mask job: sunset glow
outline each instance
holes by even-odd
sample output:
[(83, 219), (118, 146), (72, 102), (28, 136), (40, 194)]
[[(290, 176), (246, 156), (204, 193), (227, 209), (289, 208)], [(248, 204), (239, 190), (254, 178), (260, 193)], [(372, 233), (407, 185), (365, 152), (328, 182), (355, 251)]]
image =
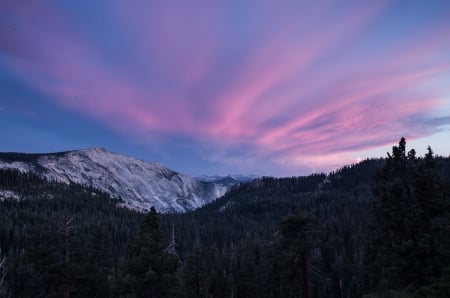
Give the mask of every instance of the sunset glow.
[(282, 176), (307, 174), (316, 171), (325, 171), (375, 155), (382, 156), (403, 135), (414, 145), (426, 146), (420, 140), (433, 140), (436, 154), (450, 155), (450, 1), (346, 1), (314, 1), (313, 5), (306, 1), (201, 1), (193, 3), (185, 1), (30, 1), (0, 0), (0, 123), (1, 151), (46, 152), (98, 147), (152, 161), (160, 161), (175, 170), (190, 174), (245, 173)]

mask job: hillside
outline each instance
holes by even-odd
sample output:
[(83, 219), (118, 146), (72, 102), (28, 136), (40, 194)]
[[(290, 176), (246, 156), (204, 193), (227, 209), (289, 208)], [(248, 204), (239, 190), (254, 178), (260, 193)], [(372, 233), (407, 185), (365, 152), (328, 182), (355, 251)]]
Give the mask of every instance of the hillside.
[[(376, 290), (372, 283), (381, 281), (380, 275), (371, 279), (373, 264), (370, 258), (372, 243), (371, 223), (373, 216), (370, 206), (377, 200), (373, 192), (377, 177), (387, 164), (385, 159), (375, 159), (344, 167), (330, 174), (316, 174), (304, 177), (278, 178), (264, 177), (234, 188), (221, 198), (196, 210), (182, 214), (163, 214), (159, 216), (160, 226), (164, 236), (159, 245), (160, 253), (170, 252), (180, 259), (176, 276), (169, 284), (159, 279), (158, 284), (173, 290), (176, 297), (298, 297), (300, 293), (301, 262), (292, 253), (279, 224), (299, 209), (316, 217), (318, 234), (311, 250), (308, 268), (310, 291), (316, 297), (341, 297), (341, 292), (347, 297), (358, 297)], [(118, 201), (101, 191), (81, 185), (50, 182), (35, 175), (11, 170), (0, 170), (0, 190), (5, 194), (0, 206), (0, 253), (10, 266), (5, 278), (9, 291), (16, 296), (31, 297), (51, 290), (41, 287), (46, 284), (45, 278), (50, 278), (52, 285), (77, 286), (73, 297), (94, 296), (102, 292), (104, 297), (117, 297), (133, 291), (129, 286), (135, 248), (138, 243), (132, 240), (143, 232), (144, 214), (117, 207)], [(75, 279), (65, 279), (63, 273), (50, 273), (51, 264), (58, 265), (65, 238), (70, 240), (72, 258), (76, 263), (67, 263)], [(450, 184), (450, 158), (435, 158), (437, 173), (444, 183), (440, 189), (447, 189)], [(434, 278), (422, 283), (424, 292), (431, 293), (447, 289), (437, 277), (446, 274), (439, 270)], [(446, 259), (441, 260), (438, 268), (445, 269)], [(448, 237), (438, 236), (444, 246)], [(71, 233), (64, 234), (69, 226)]]

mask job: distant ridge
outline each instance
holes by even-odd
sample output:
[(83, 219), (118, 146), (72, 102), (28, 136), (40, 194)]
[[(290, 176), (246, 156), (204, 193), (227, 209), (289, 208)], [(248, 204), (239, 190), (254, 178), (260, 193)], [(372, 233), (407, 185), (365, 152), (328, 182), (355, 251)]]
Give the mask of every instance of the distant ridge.
[(228, 186), (235, 185), (243, 183), (248, 183), (252, 181), (261, 177), (261, 176), (249, 174), (238, 174), (234, 175), (228, 175), (224, 176), (220, 175), (206, 175), (198, 176), (197, 179), (207, 182), (215, 182), (215, 183)]

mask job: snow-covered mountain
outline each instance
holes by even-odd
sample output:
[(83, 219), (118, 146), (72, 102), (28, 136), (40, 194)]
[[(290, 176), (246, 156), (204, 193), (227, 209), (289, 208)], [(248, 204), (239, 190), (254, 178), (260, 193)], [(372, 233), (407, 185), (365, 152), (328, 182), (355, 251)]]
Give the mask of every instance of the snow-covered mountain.
[(152, 205), (160, 212), (183, 212), (197, 208), (223, 195), (227, 190), (226, 186), (210, 182), (200, 181), (192, 177), (175, 172), (158, 163), (151, 163), (131, 157), (109, 152), (101, 148), (46, 154), (0, 153), (0, 168), (15, 168), (21, 171), (29, 171), (37, 173), (51, 180), (55, 180), (67, 183), (73, 182), (92, 186), (111, 194), (115, 197), (121, 197), (128, 207), (140, 210), (149, 210)]

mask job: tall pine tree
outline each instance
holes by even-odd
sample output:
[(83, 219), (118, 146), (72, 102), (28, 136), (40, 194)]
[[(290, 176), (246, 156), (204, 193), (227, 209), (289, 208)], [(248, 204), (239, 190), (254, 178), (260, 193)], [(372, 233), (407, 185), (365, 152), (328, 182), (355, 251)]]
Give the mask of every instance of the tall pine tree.
[(368, 249), (369, 273), (368, 279), (370, 287), (380, 292), (384, 292), (389, 289), (407, 289), (412, 290), (430, 282), (441, 273), (442, 262), (446, 262), (445, 250), (449, 248), (446, 239), (449, 235), (440, 226), (447, 216), (445, 188), (436, 170), (433, 153), (430, 147), (425, 158), (417, 158), (414, 149), (406, 152), (406, 138), (401, 138), (399, 145), (393, 147), (392, 154), (388, 154), (385, 165), (376, 178), (376, 182), (373, 190), (375, 198), (372, 204), (372, 219), (369, 229), (369, 245)]
[(125, 284), (125, 297), (173, 297), (176, 293), (178, 286), (177, 275), (176, 275), (179, 264), (179, 260), (177, 256), (171, 253), (166, 250), (167, 245), (160, 230), (156, 210), (152, 207), (150, 211), (145, 217), (137, 237), (131, 248), (130, 256), (126, 267)]
[(295, 210), (292, 214), (284, 218), (281, 222), (281, 232), (287, 253), (294, 258), (294, 263), (299, 263), (301, 267), (301, 290), (303, 298), (309, 298), (309, 278), (308, 274), (309, 258), (310, 253), (316, 242), (319, 232), (316, 220), (313, 216), (299, 210)]

